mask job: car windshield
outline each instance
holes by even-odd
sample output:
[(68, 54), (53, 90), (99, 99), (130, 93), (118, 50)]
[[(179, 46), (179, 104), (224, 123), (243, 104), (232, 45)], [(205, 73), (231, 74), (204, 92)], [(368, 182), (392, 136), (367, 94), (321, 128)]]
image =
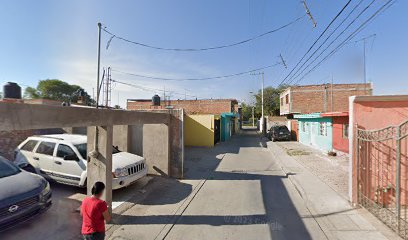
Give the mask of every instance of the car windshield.
[(285, 126), (279, 126), (278, 128), (277, 126), (277, 131), (281, 132), (285, 132), (285, 133), (289, 132), (288, 128)]
[(21, 172), (21, 170), (17, 167), (7, 160), (1, 157), (0, 158), (0, 178), (2, 178), (17, 174)]
[[(85, 144), (81, 144), (73, 145), (77, 148), (83, 159), (87, 159), (87, 143), (83, 143)], [(115, 154), (120, 152), (116, 147), (112, 146), (112, 154)]]

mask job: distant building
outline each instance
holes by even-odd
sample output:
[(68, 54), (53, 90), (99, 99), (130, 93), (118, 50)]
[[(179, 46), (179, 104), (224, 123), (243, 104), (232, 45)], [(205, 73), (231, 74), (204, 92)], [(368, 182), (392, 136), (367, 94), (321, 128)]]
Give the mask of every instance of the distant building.
[(240, 129), (240, 108), (236, 99), (215, 99), (193, 100), (171, 100), (161, 101), (155, 96), (151, 99), (127, 99), (127, 110), (146, 110), (169, 109), (184, 109), (185, 116), (184, 119), (184, 128), (185, 146), (202, 146), (209, 147), (213, 146), (220, 141), (226, 141), (230, 139), (232, 135)]
[(299, 142), (322, 150), (327, 152), (332, 151), (338, 151), (348, 153), (349, 151), (348, 139), (349, 125), (349, 116), (348, 112), (329, 112), (325, 113), (297, 114), (293, 117), (298, 120), (298, 127)]
[(289, 87), (280, 94), (280, 115), (286, 115), (289, 117), (294, 114), (304, 114), (320, 112), (320, 113), (329, 112), (343, 112), (348, 111), (348, 105), (349, 103), (348, 98), (351, 96), (372, 95), (373, 87), (371, 83), (363, 84), (358, 83), (354, 84), (328, 84), (316, 85), (294, 86)]
[(37, 104), (44, 105), (57, 106), (61, 106), (63, 102), (61, 101), (46, 99), (23, 99), (23, 102), (29, 104)]
[(183, 108), (186, 114), (218, 114), (234, 112), (238, 112), (238, 103), (236, 99), (215, 99), (193, 100), (171, 100), (161, 101), (159, 106), (153, 105), (152, 99), (127, 99), (127, 110), (137, 110), (156, 109), (160, 109), (171, 108), (178, 109)]

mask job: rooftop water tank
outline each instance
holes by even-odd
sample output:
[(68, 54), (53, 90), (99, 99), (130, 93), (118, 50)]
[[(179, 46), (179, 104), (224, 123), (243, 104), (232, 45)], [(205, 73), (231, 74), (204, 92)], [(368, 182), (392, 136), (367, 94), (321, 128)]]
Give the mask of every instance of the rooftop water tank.
[(152, 105), (155, 106), (160, 106), (160, 96), (156, 94), (156, 96), (155, 94), (152, 98)]
[(7, 82), (3, 87), (3, 98), (20, 99), (21, 99), (21, 88), (17, 83), (11, 82)]

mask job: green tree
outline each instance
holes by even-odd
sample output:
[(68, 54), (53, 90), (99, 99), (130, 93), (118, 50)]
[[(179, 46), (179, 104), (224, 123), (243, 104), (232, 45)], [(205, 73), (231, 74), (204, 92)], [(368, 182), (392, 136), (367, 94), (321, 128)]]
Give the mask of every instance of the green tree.
[[(283, 85), (277, 88), (272, 87), (268, 87), (264, 88), (264, 115), (267, 116), (275, 116), (279, 115), (280, 107), (280, 93), (289, 86)], [(261, 117), (262, 111), (262, 94), (260, 89), (256, 95), (255, 94), (256, 99), (256, 103), (255, 114), (256, 117)]]
[(252, 117), (252, 106), (248, 104), (244, 103), (241, 103), (241, 113), (244, 121), (247, 121), (251, 119)]
[(63, 81), (56, 79), (48, 79), (44, 80), (40, 80), (36, 88), (30, 87), (25, 88), (24, 98), (38, 99), (40, 98), (60, 101), (71, 102), (77, 102), (79, 97), (82, 96), (86, 104), (94, 104), (95, 102), (84, 89), (77, 85), (72, 85)]

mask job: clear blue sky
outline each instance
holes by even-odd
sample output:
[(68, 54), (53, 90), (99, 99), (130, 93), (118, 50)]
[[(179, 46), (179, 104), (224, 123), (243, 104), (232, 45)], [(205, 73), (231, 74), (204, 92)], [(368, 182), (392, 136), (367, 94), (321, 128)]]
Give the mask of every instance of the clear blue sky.
[[(241, 40), (280, 26), (305, 13), (300, 0), (224, 0), (192, 1), (188, 0), (158, 1), (149, 0), (129, 1), (87, 1), (79, 0), (61, 1), (3, 0), (0, 6), (0, 57), (0, 84), (11, 80), (24, 86), (36, 86), (39, 79), (56, 78), (84, 87), (91, 95), (96, 83), (96, 60), (97, 22), (100, 21), (115, 33), (133, 40), (166, 47), (194, 48), (225, 44)], [(314, 30), (307, 17), (288, 28), (250, 43), (227, 49), (203, 52), (164, 52), (131, 45), (114, 39), (107, 51), (105, 47), (109, 37), (104, 34), (102, 46), (102, 66), (110, 66), (117, 70), (162, 77), (203, 77), (241, 72), (279, 62), (278, 54), (282, 54), (287, 61), (288, 69), (279, 66), (265, 71), (265, 85), (276, 86), (297, 62), (346, 1), (327, 1), (307, 0), (318, 25)], [(399, 0), (395, 5), (369, 25), (356, 39), (376, 33), (378, 37), (367, 45), (368, 80), (374, 82), (375, 94), (408, 94), (408, 28), (408, 1)], [(260, 80), (253, 76), (246, 75), (233, 78), (201, 82), (168, 82), (144, 79), (113, 73), (112, 78), (153, 88), (175, 91), (204, 98), (235, 98), (248, 101), (250, 92), (260, 89)], [(329, 82), (332, 74), (336, 83), (363, 82), (362, 61), (362, 43), (348, 45), (301, 82), (307, 84)], [(127, 98), (149, 98), (155, 93), (117, 84), (113, 90), (113, 102), (123, 106)], [(172, 98), (185, 98), (172, 93)], [(377, 0), (376, 7), (386, 0)], [(355, 4), (360, 0), (353, 0), (351, 4)]]

